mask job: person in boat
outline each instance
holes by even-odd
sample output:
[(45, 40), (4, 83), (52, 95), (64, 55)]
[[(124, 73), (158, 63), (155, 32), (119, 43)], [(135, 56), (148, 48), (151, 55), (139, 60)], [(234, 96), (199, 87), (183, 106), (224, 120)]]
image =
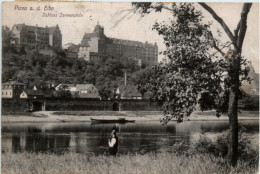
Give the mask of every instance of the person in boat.
[(109, 149), (109, 155), (111, 155), (116, 156), (116, 155), (118, 151), (118, 138), (116, 134), (116, 130), (114, 130), (116, 129), (112, 130), (111, 135), (111, 137), (108, 141)]

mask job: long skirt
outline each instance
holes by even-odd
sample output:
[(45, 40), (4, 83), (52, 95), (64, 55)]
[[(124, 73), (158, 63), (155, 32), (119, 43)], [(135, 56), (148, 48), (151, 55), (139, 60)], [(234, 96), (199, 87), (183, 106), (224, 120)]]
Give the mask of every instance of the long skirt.
[(111, 148), (111, 146), (108, 150), (109, 155), (117, 156), (116, 155), (118, 150), (115, 148)]

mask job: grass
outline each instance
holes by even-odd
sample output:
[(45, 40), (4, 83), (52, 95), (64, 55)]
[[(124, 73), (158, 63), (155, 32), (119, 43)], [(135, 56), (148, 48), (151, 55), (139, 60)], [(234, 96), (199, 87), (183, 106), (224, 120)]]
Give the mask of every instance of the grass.
[(92, 174), (145, 174), (188, 174), (213, 173), (217, 174), (234, 173), (240, 174), (244, 173), (248, 174), (253, 173), (257, 173), (258, 169), (258, 166), (251, 166), (245, 162), (239, 161), (237, 167), (233, 168), (228, 165), (223, 158), (217, 158), (212, 155), (204, 154), (187, 156), (165, 153), (153, 154), (151, 153), (142, 155), (138, 154), (132, 155), (122, 155), (115, 157), (101, 155), (97, 156), (84, 154), (67, 153), (62, 155), (48, 154), (22, 153), (7, 153), (2, 155), (2, 173), (9, 174), (81, 174), (85, 173)]

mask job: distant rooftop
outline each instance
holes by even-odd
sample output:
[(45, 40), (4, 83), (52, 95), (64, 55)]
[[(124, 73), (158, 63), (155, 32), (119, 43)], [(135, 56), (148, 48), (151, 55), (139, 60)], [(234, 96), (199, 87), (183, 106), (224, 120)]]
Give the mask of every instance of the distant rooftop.
[(19, 82), (10, 80), (10, 81), (4, 83), (1, 85), (26, 85), (26, 84)]

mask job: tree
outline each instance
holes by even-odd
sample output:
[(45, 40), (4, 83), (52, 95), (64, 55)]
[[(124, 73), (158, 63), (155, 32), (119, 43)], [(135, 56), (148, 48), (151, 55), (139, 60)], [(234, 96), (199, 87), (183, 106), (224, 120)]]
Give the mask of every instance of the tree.
[(239, 87), (241, 84), (239, 77), (241, 71), (242, 53), (242, 47), (245, 35), (247, 28), (247, 16), (249, 12), (252, 5), (252, 3), (244, 3), (243, 8), (241, 14), (241, 18), (233, 34), (225, 23), (214, 11), (214, 10), (204, 3), (200, 3), (201, 6), (205, 9), (214, 17), (217, 22), (219, 22), (228, 36), (230, 40), (234, 46), (234, 53), (232, 59), (230, 63), (230, 67), (231, 67), (228, 73), (231, 85), (229, 89), (229, 107), (228, 112), (230, 128), (230, 138), (229, 151), (228, 155), (230, 160), (231, 165), (235, 166), (237, 163), (238, 141), (238, 105)]
[[(168, 64), (155, 67), (155, 72), (161, 76), (146, 86), (156, 92), (154, 99), (163, 105), (164, 113), (171, 115), (164, 118), (162, 122), (167, 122), (175, 117), (181, 122), (184, 116), (189, 116), (194, 109), (194, 104), (197, 104), (198, 95), (206, 92), (215, 102), (210, 102), (217, 111), (217, 115), (224, 112), (224, 104), (228, 102), (228, 111), (230, 130), (230, 138), (228, 158), (231, 165), (234, 166), (237, 164), (238, 140), (238, 114), (237, 116), (239, 88), (241, 81), (247, 78), (248, 68), (242, 69), (246, 62), (242, 57), (242, 48), (247, 26), (247, 16), (251, 7), (252, 3), (244, 3), (241, 14), (241, 18), (233, 34), (223, 20), (215, 12), (211, 7), (204, 3), (199, 3), (204, 9), (208, 11), (221, 26), (229, 38), (234, 48), (230, 60), (219, 59), (215, 54), (208, 54), (214, 49), (224, 57), (225, 54), (219, 46), (219, 42), (210, 30), (210, 24), (202, 24), (202, 12), (196, 9), (192, 4), (186, 3), (172, 4), (171, 7), (162, 3), (132, 3), (135, 7), (135, 12), (140, 12), (142, 15), (150, 13), (154, 10), (160, 13), (163, 9), (168, 10), (172, 13), (173, 17), (170, 25), (156, 23), (154, 28), (164, 37), (165, 44), (167, 49), (164, 53), (172, 61)], [(224, 76), (226, 71), (227, 76)]]
[(156, 74), (152, 69), (152, 67), (147, 67), (143, 69), (141, 69), (131, 74), (130, 79), (133, 83), (133, 84), (138, 86), (138, 90), (142, 95), (143, 97), (146, 92), (147, 92), (147, 88), (145, 86), (146, 82), (150, 80), (150, 79), (154, 80), (159, 76), (156, 76)]
[(11, 42), (14, 41), (14, 35), (10, 29), (10, 28), (6, 26), (2, 26), (2, 45), (3, 55), (8, 52), (9, 52), (9, 51), (11, 48)]

